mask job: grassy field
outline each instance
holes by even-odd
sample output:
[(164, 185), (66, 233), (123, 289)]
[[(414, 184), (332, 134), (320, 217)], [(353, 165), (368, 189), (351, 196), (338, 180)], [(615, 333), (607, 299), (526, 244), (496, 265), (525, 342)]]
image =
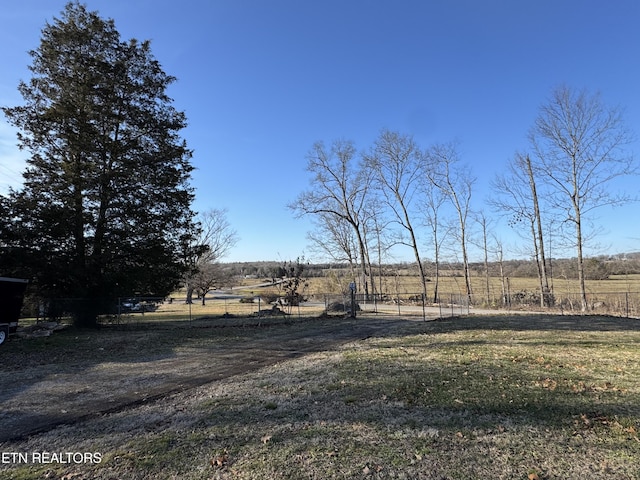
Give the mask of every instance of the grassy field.
[[(612, 275), (609, 279), (597, 280), (586, 280), (587, 292), (606, 293), (633, 292), (640, 292), (640, 275), (635, 274), (627, 275)], [(419, 277), (414, 275), (403, 275), (398, 277), (388, 276), (382, 279), (382, 290), (386, 293), (417, 293), (421, 291)], [(464, 279), (460, 276), (454, 276), (442, 275), (439, 280), (439, 290), (444, 295), (451, 293), (457, 294), (464, 292)], [(510, 277), (508, 281), (511, 292), (526, 291), (539, 291), (539, 284), (537, 278), (529, 277)], [(555, 278), (550, 284), (557, 295), (573, 294), (579, 292), (579, 284), (577, 279)], [(336, 284), (327, 278), (315, 277), (308, 280), (310, 293), (328, 293), (336, 290)], [(477, 296), (485, 295), (487, 291), (486, 278), (473, 275), (471, 279), (472, 290)], [(502, 291), (502, 280), (495, 276), (489, 278), (489, 290), (490, 294), (499, 296)], [(431, 280), (428, 284), (428, 290), (432, 292), (435, 284)], [(379, 279), (375, 278), (377, 289), (379, 286)], [(348, 281), (343, 282), (348, 287)]]
[[(594, 310), (598, 313), (637, 316), (640, 311), (640, 275), (611, 276), (611, 279), (587, 281), (587, 290), (592, 305), (600, 305)], [(191, 307), (178, 300), (171, 304), (162, 304), (155, 315), (170, 318), (196, 318), (209, 315), (250, 315), (272, 307), (264, 302), (242, 303), (239, 299), (215, 300), (209, 298), (204, 306), (197, 299)], [(324, 277), (308, 278), (305, 294), (311, 296), (316, 305), (309, 304), (291, 310), (291, 315), (317, 315), (323, 311), (322, 299), (327, 294), (338, 293), (348, 290), (349, 281), (345, 280), (339, 285)], [(502, 307), (502, 284), (500, 278), (491, 277), (489, 291), (491, 301), (486, 300), (486, 283), (484, 278), (472, 277), (473, 304), (478, 307)], [(557, 303), (556, 309), (580, 311), (580, 304), (578, 295), (579, 289), (577, 280), (556, 279), (553, 286)], [(386, 277), (383, 282), (383, 290), (393, 298), (397, 294), (404, 298), (421, 293), (421, 287), (417, 276), (404, 275), (397, 277)], [(456, 298), (464, 297), (464, 280), (459, 277), (444, 276), (440, 279), (439, 290), (442, 303), (447, 305), (452, 295)], [(245, 279), (242, 285), (235, 287), (234, 293), (252, 298), (262, 295), (282, 296), (278, 288), (271, 286), (258, 288), (253, 285), (257, 280)], [(514, 277), (509, 279), (509, 290), (512, 295), (522, 292), (533, 292), (537, 294), (539, 287), (535, 278)], [(141, 321), (140, 314), (134, 314), (126, 321)], [(429, 295), (433, 292), (434, 284), (429, 281), (428, 288)], [(184, 292), (175, 292), (176, 299), (184, 298)], [(536, 302), (527, 307), (537, 307)], [(625, 296), (625, 292), (629, 292), (629, 297)]]
[[(0, 477), (12, 479), (217, 479), (359, 479), (363, 478), (450, 479), (554, 479), (581, 478), (640, 479), (640, 349), (640, 322), (608, 317), (539, 316), (453, 318), (429, 322), (405, 322), (383, 335), (376, 335), (171, 395), (162, 400), (66, 426), (16, 442), (0, 444), (2, 452), (101, 452), (100, 464), (0, 465)], [(203, 333), (198, 348), (217, 344), (214, 331)], [(233, 336), (264, 335), (264, 330), (241, 328)], [(155, 345), (137, 344), (141, 356)], [(292, 325), (274, 325), (273, 334)]]
[[(195, 297), (192, 305), (185, 304), (185, 291), (178, 291), (173, 294), (174, 301), (160, 303), (156, 311), (143, 313), (137, 312), (104, 319), (104, 321), (134, 324), (166, 319), (170, 321), (196, 319), (204, 317), (229, 316), (246, 317), (256, 315), (259, 310), (270, 310), (273, 305), (257, 298), (261, 296), (275, 298), (284, 294), (277, 286), (255, 286), (266, 283), (264, 279), (243, 279), (240, 284), (225, 290), (243, 298), (220, 299), (211, 291), (204, 305)], [(587, 290), (592, 301), (602, 307), (591, 311), (600, 314), (625, 315), (636, 317), (640, 315), (640, 275), (622, 275), (603, 280), (587, 281)], [(304, 293), (312, 300), (299, 307), (284, 310), (293, 316), (320, 315), (325, 309), (324, 300), (333, 301), (331, 294), (347, 293), (350, 279), (343, 279), (339, 284), (327, 277), (313, 277), (306, 280), (307, 286)], [(501, 279), (491, 277), (489, 291), (492, 301), (486, 302), (486, 284), (484, 278), (473, 276), (472, 281), (474, 306), (480, 308), (503, 308)], [(393, 305), (396, 294), (405, 299), (420, 294), (421, 287), (417, 276), (404, 275), (397, 277), (384, 277), (383, 289)], [(557, 300), (556, 311), (560, 312), (561, 302), (568, 296), (572, 297), (574, 311), (579, 311), (578, 288), (577, 280), (555, 279), (554, 292)], [(442, 276), (439, 286), (440, 298), (443, 305), (450, 303), (450, 296), (460, 299), (465, 297), (463, 279), (459, 277)], [(539, 292), (536, 278), (509, 278), (510, 293), (514, 295), (518, 292)], [(28, 325), (36, 319), (21, 319), (21, 325)], [(429, 295), (433, 293), (434, 284), (429, 281), (428, 288)], [(564, 301), (564, 311), (572, 310), (568, 304)], [(536, 302), (526, 307), (537, 307)], [(412, 315), (408, 310), (401, 314)], [(370, 304), (365, 310), (374, 308)], [(629, 292), (629, 296), (625, 298), (625, 292)], [(71, 319), (64, 319), (68, 324)], [(431, 301), (429, 296), (427, 304)]]

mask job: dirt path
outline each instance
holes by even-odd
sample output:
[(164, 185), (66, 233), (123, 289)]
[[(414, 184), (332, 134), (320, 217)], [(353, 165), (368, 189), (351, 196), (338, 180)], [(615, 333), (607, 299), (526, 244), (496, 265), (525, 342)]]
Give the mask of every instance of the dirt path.
[(309, 322), (303, 326), (280, 325), (275, 327), (242, 329), (239, 335), (217, 339), (213, 334), (210, 341), (203, 340), (199, 346), (174, 350), (169, 354), (145, 358), (145, 347), (141, 340), (140, 356), (144, 360), (79, 362), (58, 361), (31, 365), (22, 365), (13, 372), (0, 373), (1, 388), (0, 393), (0, 442), (13, 441), (50, 430), (61, 424), (72, 424), (106, 414), (125, 410), (147, 402), (161, 401), (167, 395), (188, 390), (207, 383), (245, 373), (292, 358), (319, 351), (329, 350), (348, 342), (377, 335), (388, 334), (410, 322), (378, 317), (364, 319)]

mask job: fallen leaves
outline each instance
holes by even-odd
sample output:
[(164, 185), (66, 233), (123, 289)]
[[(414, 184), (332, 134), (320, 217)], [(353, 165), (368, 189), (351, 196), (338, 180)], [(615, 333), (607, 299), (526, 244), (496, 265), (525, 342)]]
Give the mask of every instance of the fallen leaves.
[(60, 479), (62, 480), (72, 480), (78, 477), (83, 477), (83, 473), (77, 472), (73, 472), (75, 473), (70, 473), (65, 475)]
[(210, 461), (210, 465), (214, 468), (224, 468), (228, 465), (229, 461), (229, 456), (226, 450), (223, 453), (215, 455)]
[(553, 391), (557, 388), (558, 384), (556, 380), (547, 377), (547, 378), (544, 379), (540, 381), (536, 382), (536, 385), (540, 386), (543, 388)]
[(362, 473), (365, 475), (369, 475), (373, 473), (378, 473), (382, 471), (383, 469), (382, 465), (377, 465), (373, 467), (370, 467), (367, 465), (363, 468)]

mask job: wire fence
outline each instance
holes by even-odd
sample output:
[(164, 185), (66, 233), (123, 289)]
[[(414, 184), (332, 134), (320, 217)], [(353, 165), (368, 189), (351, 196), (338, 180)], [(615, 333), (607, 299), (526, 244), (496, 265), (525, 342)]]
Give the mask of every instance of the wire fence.
[[(488, 296), (484, 295), (449, 293), (440, 294), (436, 299), (424, 297), (423, 293), (381, 294), (354, 294), (355, 313), (392, 313), (400, 316), (413, 315), (421, 315), (425, 318), (455, 316), (476, 313), (507, 312), (519, 312), (567, 314), (597, 314), (636, 318), (640, 318), (640, 292), (588, 292), (586, 309), (583, 309), (581, 294), (575, 293), (556, 295), (548, 295), (543, 306), (539, 294), (532, 292), (518, 292), (513, 294)], [(314, 296), (316, 302), (323, 301), (326, 311), (352, 313), (351, 298), (350, 294), (322, 294)]]
[[(213, 291), (203, 300), (194, 298), (192, 303), (187, 303), (184, 297), (167, 298), (134, 296), (105, 299), (92, 299), (91, 303), (100, 310), (100, 323), (122, 324), (162, 319), (186, 320), (241, 317), (264, 317), (353, 316), (379, 314), (416, 317), (427, 319), (473, 314), (512, 313), (595, 314), (640, 318), (640, 292), (618, 292), (588, 293), (587, 298), (587, 309), (583, 311), (581, 297), (578, 293), (551, 296), (542, 308), (539, 295), (529, 292), (520, 292), (509, 295), (468, 295), (457, 293), (441, 293), (436, 299), (424, 297), (422, 293), (366, 294), (356, 293), (319, 293), (305, 296), (302, 302), (294, 305), (288, 304), (280, 298), (275, 300), (257, 295), (236, 295)], [(20, 318), (60, 321), (70, 320), (74, 312), (86, 307), (87, 299), (51, 299), (25, 302)]]

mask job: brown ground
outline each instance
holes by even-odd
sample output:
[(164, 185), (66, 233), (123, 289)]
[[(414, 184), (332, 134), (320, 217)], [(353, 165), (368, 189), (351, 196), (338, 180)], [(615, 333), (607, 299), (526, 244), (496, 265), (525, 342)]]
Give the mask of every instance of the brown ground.
[(149, 327), (93, 333), (77, 332), (61, 332), (45, 342), (40, 350), (21, 342), (44, 340), (12, 340), (0, 349), (0, 360), (5, 367), (0, 373), (0, 442), (10, 442), (48, 431), (62, 424), (73, 424), (109, 413), (123, 411), (145, 403), (160, 402), (166, 396), (313, 352), (329, 350), (347, 342), (389, 332), (407, 322), (389, 318), (332, 319), (292, 321), (287, 325), (213, 328), (209, 325), (172, 326), (155, 329)]

